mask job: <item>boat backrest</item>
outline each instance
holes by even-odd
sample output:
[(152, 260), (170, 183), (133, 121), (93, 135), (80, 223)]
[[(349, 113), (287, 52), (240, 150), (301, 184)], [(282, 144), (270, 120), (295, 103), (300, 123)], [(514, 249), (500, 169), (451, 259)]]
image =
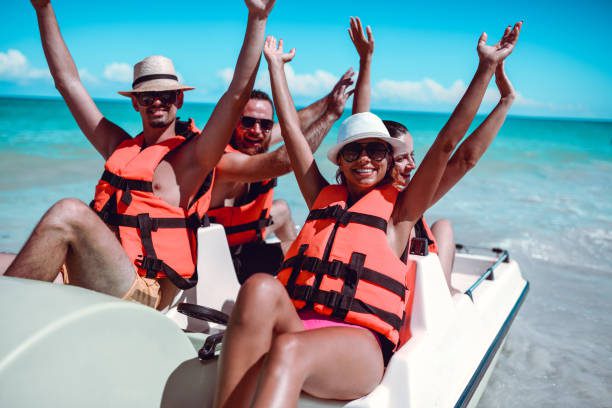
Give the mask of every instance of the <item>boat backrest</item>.
[(442, 270), (438, 256), (434, 253), (425, 256), (410, 255), (410, 259), (416, 263), (416, 276), (414, 288), (414, 295), (410, 320), (410, 328), (413, 335), (419, 331), (427, 330), (430, 331), (439, 328), (444, 328), (448, 326), (448, 319), (452, 316), (453, 306), (452, 298)]
[(184, 302), (196, 304), (222, 311), (226, 314), (230, 314), (240, 287), (230, 254), (224, 229), (220, 224), (210, 224), (210, 226), (199, 228), (198, 233), (197, 266), (198, 274), (198, 283), (195, 287), (181, 293), (175, 300), (166, 315), (184, 329), (190, 331), (209, 332), (220, 327), (216, 324), (204, 322), (178, 313), (176, 307), (180, 302)]

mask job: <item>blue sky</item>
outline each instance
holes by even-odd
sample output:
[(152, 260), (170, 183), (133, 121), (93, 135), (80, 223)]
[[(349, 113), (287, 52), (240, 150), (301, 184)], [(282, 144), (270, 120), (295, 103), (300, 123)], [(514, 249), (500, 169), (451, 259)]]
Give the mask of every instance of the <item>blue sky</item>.
[[(517, 48), (507, 61), (507, 70), (520, 96), (512, 110), (516, 115), (612, 119), (612, 57), (608, 45), (612, 37), (606, 26), (612, 14), (612, 1), (583, 1), (579, 7), (574, 1), (459, 2), (455, 1), (298, 1), (278, 0), (268, 23), (268, 33), (284, 38), (288, 47), (297, 47), (297, 54), (288, 71), (292, 93), (300, 105), (324, 95), (347, 67), (358, 68), (358, 59), (346, 32), (349, 16), (356, 15), (373, 27), (376, 43), (373, 71), (373, 107), (378, 108), (450, 112), (469, 81), (477, 65), (476, 42), (481, 31), (489, 33), (489, 41), (497, 39), (506, 25), (522, 19), (525, 23)], [(247, 10), (242, 1), (213, 2), (205, 1), (120, 1), (92, 2), (57, 0), (54, 4), (62, 32), (91, 95), (101, 98), (120, 98), (115, 91), (130, 87), (131, 65), (149, 54), (161, 54), (171, 57), (184, 82), (198, 89), (188, 94), (187, 101), (215, 101), (225, 89), (242, 40)], [(35, 14), (28, 0), (12, 0), (3, 6), (4, 19), (0, 29), (0, 95), (57, 95), (50, 79), (40, 43)], [(267, 67), (263, 61), (258, 86), (266, 87)], [(497, 98), (492, 88), (482, 109), (489, 109)]]

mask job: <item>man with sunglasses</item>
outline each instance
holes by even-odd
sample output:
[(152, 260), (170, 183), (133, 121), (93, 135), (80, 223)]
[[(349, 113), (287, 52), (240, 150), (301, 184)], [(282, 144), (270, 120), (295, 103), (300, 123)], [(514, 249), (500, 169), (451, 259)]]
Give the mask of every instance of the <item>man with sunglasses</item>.
[(75, 199), (64, 199), (54, 205), (43, 217), (5, 274), (10, 276), (53, 281), (61, 268), (66, 282), (161, 309), (168, 305), (174, 297), (178, 287), (185, 288), (196, 283), (195, 248), (197, 227), (203, 222), (210, 202), (210, 184), (212, 172), (224, 150), (251, 92), (263, 46), (265, 28), (274, 0), (244, 0), (249, 11), (244, 41), (229, 88), (221, 98), (201, 134), (188, 140), (175, 134), (176, 113), (183, 103), (183, 92), (194, 88), (179, 83), (172, 61), (160, 56), (149, 57), (135, 65), (133, 88), (120, 94), (131, 98), (133, 108), (141, 115), (143, 131), (134, 138), (103, 116), (81, 82), (76, 67), (60, 33), (56, 18), (49, 0), (31, 0), (37, 15), (43, 47), (54, 81), (83, 133), (106, 161), (104, 174), (98, 184), (92, 208)]
[[(274, 107), (271, 98), (263, 91), (253, 90), (232, 133), (231, 141), (217, 167), (209, 214), (210, 220), (224, 225), (239, 280), (243, 282), (254, 272), (275, 273), (282, 262), (284, 251), (296, 237), (296, 229), (288, 204), (283, 200), (273, 200), (273, 189), (276, 184), (276, 178), (290, 172), (291, 166), (286, 148), (282, 146), (270, 152), (269, 146), (281, 140), (280, 129), (274, 121)], [(342, 114), (347, 99), (353, 92), (346, 89), (352, 84), (353, 70), (348, 70), (340, 79), (329, 94), (299, 112), (300, 124), (313, 151), (317, 148), (333, 124)], [(264, 241), (267, 233), (274, 233), (280, 244), (269, 244)]]

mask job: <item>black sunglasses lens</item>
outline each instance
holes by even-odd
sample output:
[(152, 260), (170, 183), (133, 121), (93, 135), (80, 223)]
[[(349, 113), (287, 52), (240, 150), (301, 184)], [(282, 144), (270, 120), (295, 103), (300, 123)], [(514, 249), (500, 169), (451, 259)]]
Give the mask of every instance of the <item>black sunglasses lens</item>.
[(254, 127), (256, 123), (259, 123), (262, 130), (265, 131), (269, 131), (273, 128), (274, 122), (273, 120), (266, 119), (252, 118), (254, 117), (243, 116), (241, 119), (241, 123), (242, 127), (250, 129)]
[(153, 99), (150, 95), (142, 93), (140, 93), (136, 95), (136, 98), (139, 105), (144, 106), (149, 106), (153, 103)]
[(343, 158), (346, 162), (352, 162), (356, 160), (359, 156), (362, 150), (361, 145), (360, 145), (356, 143), (352, 143), (347, 145), (342, 149), (340, 153)]
[(261, 119), (260, 121), (260, 125), (263, 131), (269, 131), (273, 128), (274, 122), (271, 120), (265, 119)]
[(172, 104), (176, 102), (178, 93), (174, 91), (169, 92), (161, 92), (141, 93), (137, 94), (137, 100), (140, 105), (146, 107), (151, 106), (158, 98), (163, 105), (167, 105)]
[(245, 128), (251, 128), (255, 125), (256, 121), (256, 119), (255, 118), (243, 116), (241, 119), (241, 125)]
[(342, 149), (340, 153), (343, 158), (346, 162), (352, 162), (358, 159), (362, 152), (364, 148), (369, 158), (375, 161), (382, 161), (386, 156), (389, 151), (386, 145), (382, 143), (378, 142), (372, 142), (364, 145), (356, 143), (352, 143), (347, 145)]
[(165, 105), (174, 104), (176, 101), (177, 97), (177, 93), (175, 92), (166, 92), (158, 94), (160, 101)]
[(365, 146), (367, 154), (372, 160), (379, 161), (383, 160), (388, 152), (387, 146), (381, 143), (375, 142), (373, 143), (369, 143)]

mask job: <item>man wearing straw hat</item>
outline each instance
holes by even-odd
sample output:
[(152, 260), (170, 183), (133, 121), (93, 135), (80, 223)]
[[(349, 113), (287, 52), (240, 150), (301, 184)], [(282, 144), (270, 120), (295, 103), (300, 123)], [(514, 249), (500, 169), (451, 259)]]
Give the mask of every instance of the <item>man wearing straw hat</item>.
[[(44, 51), (55, 83), (83, 133), (106, 161), (105, 172), (97, 187), (93, 208), (103, 216), (104, 221), (84, 203), (75, 199), (62, 199), (48, 210), (6, 272), (7, 276), (53, 281), (62, 268), (65, 282), (162, 309), (171, 301), (176, 292), (176, 286), (189, 286), (198, 276), (192, 272), (186, 275), (179, 270), (180, 265), (194, 263), (195, 231), (210, 201), (205, 182), (220, 158), (251, 92), (263, 46), (265, 26), (275, 0), (245, 0), (248, 16), (245, 38), (229, 88), (221, 98), (201, 134), (186, 141), (175, 134), (176, 112), (183, 104), (183, 92), (194, 88), (179, 83), (172, 61), (162, 56), (150, 56), (135, 65), (132, 89), (119, 93), (131, 98), (133, 107), (142, 117), (143, 132), (134, 138), (103, 116), (81, 82), (76, 67), (60, 33), (56, 18), (49, 0), (31, 0), (37, 16)], [(155, 242), (156, 236), (177, 236), (189, 243), (182, 258), (171, 264), (158, 255), (175, 251), (159, 249), (172, 242)], [(188, 217), (164, 216), (165, 212), (192, 214)], [(141, 163), (141, 171), (130, 167), (130, 160)], [(157, 161), (155, 167), (147, 169), (147, 157)], [(121, 211), (136, 206), (137, 214)], [(129, 178), (126, 174), (142, 171), (140, 176)], [(140, 254), (133, 252), (136, 246)]]

